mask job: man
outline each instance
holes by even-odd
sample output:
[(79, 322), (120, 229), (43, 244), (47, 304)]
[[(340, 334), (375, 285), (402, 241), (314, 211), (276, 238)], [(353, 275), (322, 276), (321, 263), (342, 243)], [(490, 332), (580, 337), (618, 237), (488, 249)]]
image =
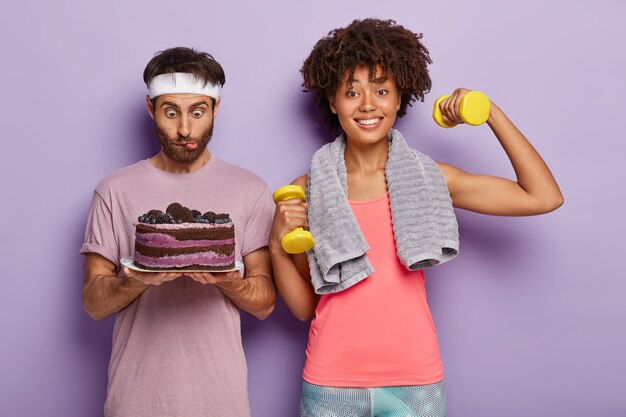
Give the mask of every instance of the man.
[[(223, 161), (207, 149), (220, 103), (219, 92), (225, 81), (223, 69), (211, 55), (186, 48), (172, 48), (157, 54), (144, 69), (144, 80), (148, 87), (147, 108), (155, 123), (161, 151), (152, 157), (121, 169), (104, 179), (95, 190), (88, 220), (84, 245), (81, 249), (85, 263), (83, 298), (86, 311), (96, 320), (116, 313), (105, 413), (109, 417), (201, 416), (240, 417), (250, 415), (247, 393), (247, 371), (241, 340), (239, 310), (243, 310), (260, 319), (267, 317), (273, 309), (276, 295), (267, 246), (273, 207), (268, 187), (253, 173)], [(133, 255), (134, 224), (138, 217), (152, 209), (164, 210), (172, 201), (194, 209), (229, 214), (235, 225), (236, 260), (243, 261), (245, 272), (199, 273), (152, 272), (144, 273), (121, 267), (119, 259)]]

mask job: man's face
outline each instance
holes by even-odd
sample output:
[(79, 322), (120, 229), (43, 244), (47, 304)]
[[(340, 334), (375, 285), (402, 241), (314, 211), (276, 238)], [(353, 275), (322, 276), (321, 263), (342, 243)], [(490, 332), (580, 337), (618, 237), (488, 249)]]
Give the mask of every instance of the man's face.
[(209, 96), (194, 94), (166, 94), (157, 97), (153, 107), (152, 102), (148, 99), (148, 108), (156, 124), (156, 132), (164, 153), (175, 162), (186, 164), (193, 162), (202, 154), (212, 136), (213, 128), (213, 121), (218, 109), (219, 99), (212, 105), (213, 100)]

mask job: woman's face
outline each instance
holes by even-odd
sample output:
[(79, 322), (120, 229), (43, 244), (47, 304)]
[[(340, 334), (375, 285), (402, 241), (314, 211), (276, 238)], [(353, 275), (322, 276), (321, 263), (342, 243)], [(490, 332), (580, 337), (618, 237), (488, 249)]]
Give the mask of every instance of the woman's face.
[(339, 121), (349, 141), (365, 144), (374, 143), (386, 138), (395, 121), (397, 112), (400, 107), (401, 98), (398, 92), (395, 80), (391, 74), (387, 79), (382, 79), (382, 69), (377, 65), (375, 80), (369, 80), (369, 69), (364, 67), (357, 67), (351, 80), (347, 79), (350, 74), (346, 74), (344, 79), (335, 91), (334, 96), (329, 97), (331, 110), (338, 115)]

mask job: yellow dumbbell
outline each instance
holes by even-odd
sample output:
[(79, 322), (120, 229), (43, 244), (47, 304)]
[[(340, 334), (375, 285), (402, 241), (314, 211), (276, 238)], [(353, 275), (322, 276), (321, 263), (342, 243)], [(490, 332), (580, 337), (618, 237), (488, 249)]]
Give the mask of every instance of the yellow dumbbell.
[[(301, 226), (284, 235), (281, 240), (281, 244), (286, 253), (296, 254), (305, 252), (313, 247), (315, 244), (314, 238), (310, 232), (305, 230)], [(275, 202), (283, 201), (295, 198), (305, 201), (306, 199), (305, 193), (301, 187), (297, 185), (288, 185), (278, 188), (273, 194), (274, 203)]]
[[(490, 102), (487, 96), (483, 93), (479, 91), (470, 91), (462, 97), (460, 104), (459, 113), (462, 120), (469, 125), (477, 126), (484, 123), (488, 119), (490, 112)], [(445, 128), (449, 128), (454, 127), (445, 123), (439, 104), (451, 95), (445, 95), (440, 97), (435, 101), (433, 111), (433, 118), (438, 125)]]

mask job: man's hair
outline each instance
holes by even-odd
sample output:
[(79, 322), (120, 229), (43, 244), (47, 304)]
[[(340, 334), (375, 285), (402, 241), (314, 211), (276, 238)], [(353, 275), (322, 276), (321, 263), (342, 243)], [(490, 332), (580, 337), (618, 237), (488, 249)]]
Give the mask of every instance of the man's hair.
[(420, 41), (422, 34), (417, 34), (406, 29), (392, 20), (366, 19), (353, 21), (348, 27), (331, 30), (327, 37), (320, 39), (316, 44), (300, 70), (303, 77), (302, 85), (305, 92), (312, 92), (321, 115), (321, 121), (328, 127), (335, 130), (340, 126), (338, 118), (331, 110), (328, 97), (333, 95), (346, 75), (351, 80), (357, 67), (369, 68), (369, 78), (372, 82), (376, 77), (376, 66), (380, 65), (384, 77), (394, 77), (401, 100), (400, 108), (397, 113), (398, 117), (405, 116), (408, 107), (417, 99), (424, 100), (424, 95), (431, 90), (431, 82), (427, 67), (432, 62), (427, 49)]
[(163, 74), (180, 72), (185, 73), (190, 73), (207, 84), (208, 82), (222, 86), (225, 84), (225, 75), (222, 66), (209, 54), (205, 52), (200, 52), (191, 48), (181, 47), (175, 47), (159, 52), (150, 60), (145, 69), (143, 75), (144, 81), (147, 86), (154, 76)]

